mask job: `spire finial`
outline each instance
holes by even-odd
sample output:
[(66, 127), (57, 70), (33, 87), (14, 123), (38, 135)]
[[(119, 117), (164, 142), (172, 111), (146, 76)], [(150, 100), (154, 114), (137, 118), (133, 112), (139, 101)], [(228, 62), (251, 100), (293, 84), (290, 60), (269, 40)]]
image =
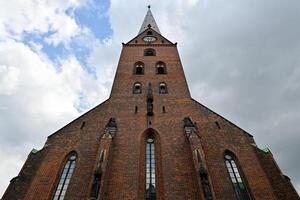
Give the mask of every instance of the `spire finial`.
[(149, 28), (153, 29), (154, 30), (160, 34), (159, 28), (158, 27), (153, 16), (150, 7), (151, 9), (151, 5), (148, 5), (148, 10), (143, 22), (143, 23), (138, 34), (142, 33), (144, 31)]

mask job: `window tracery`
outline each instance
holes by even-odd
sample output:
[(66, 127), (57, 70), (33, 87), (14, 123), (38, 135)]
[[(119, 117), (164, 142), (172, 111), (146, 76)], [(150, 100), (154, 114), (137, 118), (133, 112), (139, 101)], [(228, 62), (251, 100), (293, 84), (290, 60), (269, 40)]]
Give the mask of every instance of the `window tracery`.
[(67, 161), (64, 166), (59, 182), (54, 195), (53, 200), (63, 200), (64, 198), (69, 184), (73, 173), (75, 168), (76, 160), (76, 154), (74, 153), (69, 156)]
[(148, 200), (155, 200), (156, 198), (156, 174), (155, 147), (155, 140), (153, 136), (151, 135), (146, 138), (146, 190), (145, 199)]
[(232, 183), (238, 200), (251, 200), (251, 199), (246, 188), (243, 180), (240, 174), (239, 170), (233, 157), (233, 155), (226, 153), (224, 157), (226, 166)]

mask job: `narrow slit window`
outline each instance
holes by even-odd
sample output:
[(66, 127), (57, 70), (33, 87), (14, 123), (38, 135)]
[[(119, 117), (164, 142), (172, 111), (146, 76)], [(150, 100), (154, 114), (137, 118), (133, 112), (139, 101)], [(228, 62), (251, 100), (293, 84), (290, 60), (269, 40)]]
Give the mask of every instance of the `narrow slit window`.
[(74, 170), (75, 168), (76, 160), (76, 156), (75, 154), (71, 154), (68, 159), (64, 166), (59, 182), (54, 195), (53, 200), (63, 200), (65, 196), (71, 178)]
[(100, 160), (99, 160), (101, 164), (105, 159), (106, 154), (105, 156), (106, 153), (106, 150), (102, 150), (100, 156)]
[(219, 130), (220, 128), (221, 130), (220, 124), (216, 121), (215, 123)]
[(195, 155), (197, 159), (197, 162), (201, 162), (200, 150), (198, 149), (195, 150)]
[(82, 130), (83, 129), (85, 125), (85, 121), (84, 120), (81, 124), (80, 129)]
[(156, 163), (155, 158), (156, 160), (155, 151), (155, 141), (154, 137), (150, 135), (146, 139), (146, 185), (145, 200), (155, 200), (156, 198)]
[(225, 164), (230, 177), (232, 183), (238, 200), (251, 200), (250, 195), (249, 195), (244, 183), (244, 182), (240, 174), (240, 171), (237, 166), (235, 160), (234, 160), (232, 155), (228, 154), (225, 154)]

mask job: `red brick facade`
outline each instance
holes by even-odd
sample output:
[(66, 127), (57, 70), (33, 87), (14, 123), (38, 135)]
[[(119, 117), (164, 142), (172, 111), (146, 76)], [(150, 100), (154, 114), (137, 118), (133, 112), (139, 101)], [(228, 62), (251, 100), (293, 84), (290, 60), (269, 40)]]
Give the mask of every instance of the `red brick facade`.
[[(263, 152), (257, 148), (252, 136), (222, 117), (191, 98), (176, 45), (172, 43), (155, 31), (149, 28), (132, 40), (123, 46), (110, 98), (104, 102), (48, 137), (44, 147), (38, 152), (30, 154), (19, 175), (12, 180), (2, 199), (7, 200), (21, 199), (28, 200), (52, 200), (67, 159), (71, 152), (76, 152), (76, 165), (66, 192), (64, 199), (71, 200), (96, 199), (107, 200), (145, 200), (146, 164), (146, 139), (149, 134), (153, 136), (155, 141), (156, 199), (175, 200), (202, 200), (206, 199), (227, 200), (238, 199), (225, 164), (224, 156), (227, 151), (233, 155), (247, 191), (251, 199), (260, 200), (298, 200), (299, 196), (291, 184), (278, 168), (270, 152)], [(139, 61), (144, 63), (143, 75), (134, 74), (134, 64)], [(156, 64), (160, 61), (165, 63), (167, 74), (157, 74)], [(151, 43), (142, 41), (150, 30), (157, 40)], [(167, 93), (162, 95), (159, 91), (159, 86), (162, 82), (167, 84)], [(141, 84), (141, 93), (133, 94), (134, 85), (137, 81)], [(155, 49), (155, 56), (144, 56), (144, 51), (149, 48)], [(116, 128), (115, 134), (110, 128)], [(154, 102), (148, 103), (149, 98)], [(191, 129), (191, 135), (187, 132)], [(153, 115), (149, 114), (150, 109)]]

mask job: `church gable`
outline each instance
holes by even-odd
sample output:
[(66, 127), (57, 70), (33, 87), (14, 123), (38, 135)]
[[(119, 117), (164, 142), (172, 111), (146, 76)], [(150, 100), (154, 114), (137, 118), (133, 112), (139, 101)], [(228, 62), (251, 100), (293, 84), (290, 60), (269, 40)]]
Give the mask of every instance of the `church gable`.
[(156, 44), (175, 44), (170, 41), (154, 30), (150, 27), (138, 35), (127, 43), (125, 44), (147, 45)]
[(95, 115), (97, 115), (98, 112), (102, 112), (104, 113), (106, 109), (106, 105), (107, 105), (109, 101), (107, 100), (105, 100), (105, 101), (93, 108), (88, 111), (72, 121), (63, 127), (48, 136), (48, 139), (50, 139), (54, 137), (55, 136), (65, 133), (74, 133), (79, 131), (86, 127), (87, 123), (87, 121), (89, 121), (93, 120)]
[[(221, 129), (221, 123), (219, 119), (220, 119), (226, 123), (234, 128), (238, 129), (240, 133), (242, 133), (251, 138), (253, 138), (253, 136), (249, 133), (232, 122), (225, 118), (219, 114), (210, 109), (197, 101), (193, 99), (192, 99), (202, 111), (202, 112), (200, 113), (207, 113), (209, 115), (214, 115), (216, 119), (215, 120), (215, 124), (217, 128)], [(203, 111), (204, 109), (206, 111), (204, 112)]]

